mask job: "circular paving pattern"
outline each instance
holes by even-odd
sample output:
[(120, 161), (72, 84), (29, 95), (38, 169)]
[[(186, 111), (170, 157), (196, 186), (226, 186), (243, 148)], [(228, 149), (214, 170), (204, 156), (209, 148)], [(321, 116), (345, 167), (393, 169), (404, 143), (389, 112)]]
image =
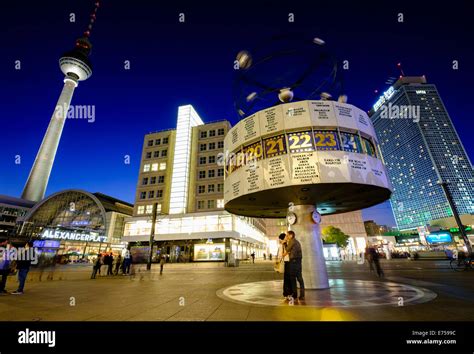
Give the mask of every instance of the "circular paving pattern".
[[(358, 280), (330, 279), (330, 289), (322, 290), (306, 290), (305, 301), (295, 301), (295, 304), (313, 307), (355, 307), (378, 306), (402, 306), (419, 304), (433, 300), (437, 295), (433, 292), (427, 289), (399, 283), (391, 282)], [(263, 306), (288, 306), (289, 302), (284, 299), (282, 295), (282, 280), (275, 280), (238, 284), (218, 290), (217, 295), (221, 298), (233, 302), (250, 305)]]

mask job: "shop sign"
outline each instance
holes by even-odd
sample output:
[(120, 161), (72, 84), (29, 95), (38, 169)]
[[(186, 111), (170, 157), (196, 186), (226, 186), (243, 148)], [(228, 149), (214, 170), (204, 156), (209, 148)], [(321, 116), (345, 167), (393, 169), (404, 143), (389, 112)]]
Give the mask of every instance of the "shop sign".
[(53, 229), (44, 229), (41, 234), (41, 238), (46, 239), (67, 240), (74, 241), (97, 242), (107, 242), (107, 236), (101, 236), (95, 233), (77, 232), (69, 230)]

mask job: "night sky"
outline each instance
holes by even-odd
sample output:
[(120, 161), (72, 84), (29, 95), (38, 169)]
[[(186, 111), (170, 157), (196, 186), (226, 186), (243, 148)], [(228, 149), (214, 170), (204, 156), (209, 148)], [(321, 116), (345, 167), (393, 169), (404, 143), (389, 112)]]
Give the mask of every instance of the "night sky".
[[(426, 75), (428, 82), (436, 84), (471, 160), (474, 149), (474, 140), (471, 136), (474, 105), (471, 88), (474, 77), (473, 24), (467, 1), (433, 2), (394, 2), (294, 1), (225, 1), (220, 2), (190, 1), (131, 1), (103, 0), (91, 39), (94, 46), (92, 51), (93, 75), (76, 89), (72, 103), (76, 105), (96, 105), (96, 122), (68, 119), (65, 126), (46, 194), (69, 188), (78, 188), (107, 194), (133, 203), (144, 133), (176, 127), (177, 106), (191, 103), (205, 121), (228, 119), (234, 125), (239, 119), (233, 106), (232, 81), (234, 76), (233, 61), (239, 51), (256, 45), (272, 35), (296, 31), (323, 38), (330, 49), (341, 60), (349, 60), (349, 70), (344, 72), (346, 92), (351, 103), (367, 111), (376, 100), (375, 89), (384, 92), (386, 78), (400, 74), (396, 67), (397, 62), (402, 62), (405, 75)], [(0, 60), (0, 116), (2, 128), (0, 142), (0, 194), (20, 196), (63, 85), (58, 60), (62, 53), (72, 48), (75, 40), (85, 29), (94, 1), (69, 0), (65, 1), (6, 1), (1, 3), (2, 45)], [(364, 218), (387, 224), (395, 225), (388, 202), (364, 211)], [(452, 70), (452, 60), (459, 60), (459, 70)], [(131, 165), (124, 164), (124, 155), (131, 155)], [(295, 14), (295, 23), (288, 23), (289, 12)], [(124, 60), (130, 60), (131, 70), (124, 70)], [(178, 22), (179, 13), (185, 13), (185, 23)], [(15, 70), (15, 60), (21, 60), (21, 70)], [(76, 15), (76, 23), (69, 22), (70, 12)], [(404, 23), (398, 23), (398, 13), (403, 13)], [(15, 164), (15, 155), (21, 155), (21, 164)]]

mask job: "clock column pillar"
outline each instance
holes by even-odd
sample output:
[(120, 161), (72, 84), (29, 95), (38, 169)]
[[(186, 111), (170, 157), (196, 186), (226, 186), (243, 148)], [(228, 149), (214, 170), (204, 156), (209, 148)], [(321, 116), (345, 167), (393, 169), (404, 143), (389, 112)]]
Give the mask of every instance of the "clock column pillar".
[(321, 230), (320, 223), (316, 223), (313, 219), (313, 212), (316, 210), (314, 205), (294, 205), (289, 208), (289, 213), (294, 213), (296, 216), (296, 222), (289, 226), (289, 230), (295, 231), (296, 238), (301, 244), (303, 257), (302, 260), (302, 274), (306, 289), (329, 289), (329, 284), (325, 260), (323, 252), (323, 246), (321, 236)]

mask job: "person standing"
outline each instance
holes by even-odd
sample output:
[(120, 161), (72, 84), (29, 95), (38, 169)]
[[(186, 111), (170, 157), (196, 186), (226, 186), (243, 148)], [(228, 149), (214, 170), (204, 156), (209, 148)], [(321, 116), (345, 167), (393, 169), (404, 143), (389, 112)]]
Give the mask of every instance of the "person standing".
[(100, 270), (102, 263), (101, 254), (98, 254), (98, 255), (94, 263), (93, 264), (93, 271), (91, 277), (91, 279), (95, 279), (98, 271), (100, 275)]
[(378, 277), (383, 277), (384, 275), (384, 273), (381, 267), (380, 262), (380, 256), (376, 250), (374, 249), (376, 248), (371, 247), (370, 249), (371, 253), (372, 261), (375, 267)]
[(165, 262), (166, 262), (166, 256), (165, 254), (161, 254), (160, 259), (160, 275), (162, 275)]
[(10, 241), (6, 241), (2, 244), (0, 244), (1, 247), (4, 247), (4, 251), (0, 254), (0, 273), (1, 277), (0, 284), (0, 295), (5, 295), (9, 293), (5, 290), (7, 279), (10, 272), (10, 264), (11, 264), (9, 259), (8, 254), (10, 247)]
[(122, 256), (119, 254), (115, 259), (115, 264), (114, 275), (118, 275), (120, 267), (121, 267), (122, 260)]
[(110, 252), (107, 257), (107, 267), (108, 265), (107, 271), (107, 275), (113, 275), (113, 267), (114, 259), (113, 254), (114, 253)]
[(282, 232), (279, 236), (279, 247), (277, 257), (277, 263), (279, 264), (283, 263), (283, 272), (284, 276), (283, 285), (283, 297), (286, 298), (292, 294), (291, 288), (290, 271), (290, 264), (288, 255), (284, 256), (286, 249), (287, 244), (286, 241), (286, 234)]
[[(294, 299), (305, 300), (305, 292), (304, 281), (302, 275), (302, 252), (301, 245), (298, 240), (296, 240), (294, 231), (287, 231), (287, 237), (288, 241), (287, 242), (286, 253), (285, 251), (284, 256), (289, 255), (290, 271), (291, 297)], [(297, 282), (298, 281), (300, 288), (300, 295), (298, 299)]]
[[(29, 249), (33, 246), (32, 242), (27, 242), (23, 250), (21, 250), (22, 254), (21, 260), (17, 260), (17, 264), (16, 267), (18, 271), (18, 277), (19, 285), (17, 290), (11, 293), (14, 295), (20, 295), (24, 293), (24, 287), (31, 264), (31, 258)], [(34, 248), (32, 251), (34, 252)]]
[(255, 252), (253, 252), (251, 253), (252, 263), (255, 263)]

